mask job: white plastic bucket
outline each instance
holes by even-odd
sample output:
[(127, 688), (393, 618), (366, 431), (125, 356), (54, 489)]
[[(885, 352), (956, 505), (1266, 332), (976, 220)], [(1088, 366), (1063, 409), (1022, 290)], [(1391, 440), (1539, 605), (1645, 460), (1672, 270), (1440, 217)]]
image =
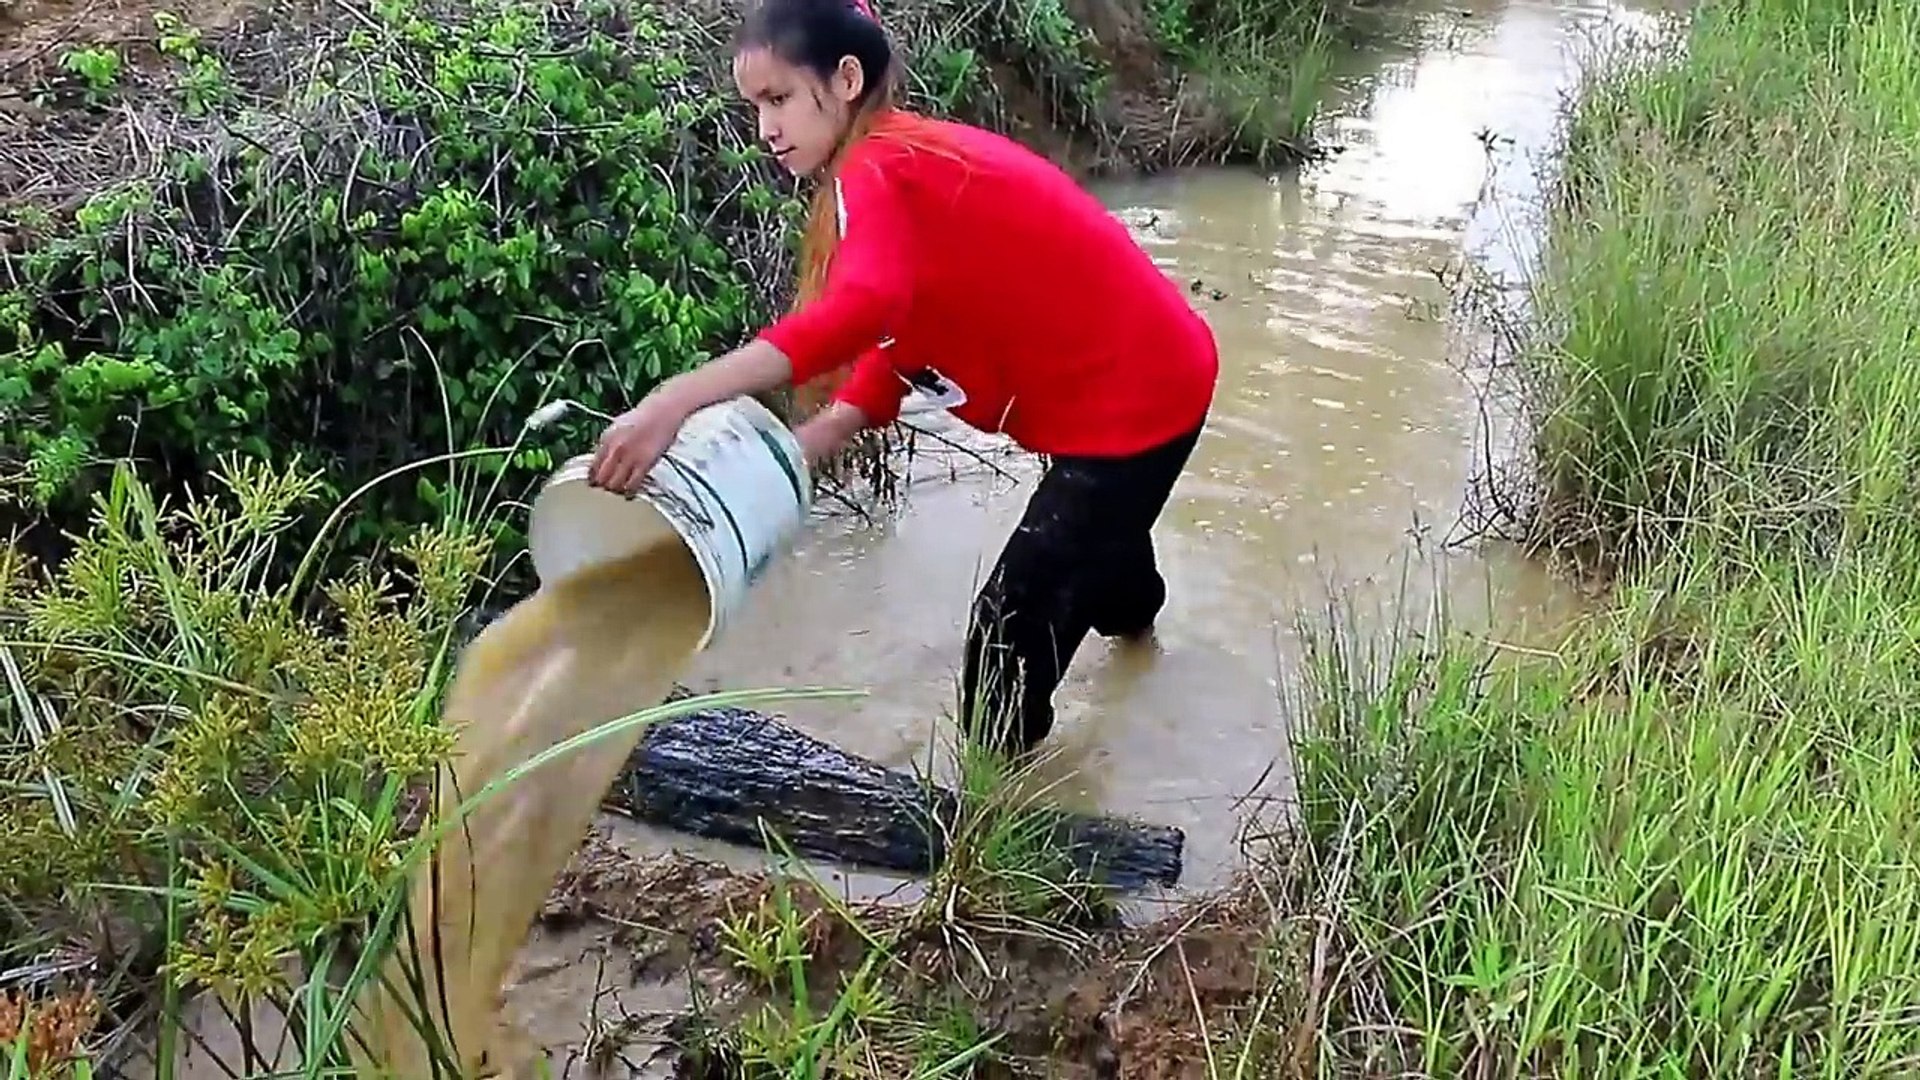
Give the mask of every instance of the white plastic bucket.
[(695, 412), (632, 498), (588, 484), (591, 453), (570, 459), (554, 472), (532, 504), (528, 548), (540, 580), (553, 582), (587, 568), (629, 556), (658, 541), (663, 530), (671, 530), (691, 549), (705, 581), (710, 602), (709, 625), (698, 647), (703, 650), (722, 631), (770, 560), (787, 546), (808, 515), (812, 498), (811, 478), (801, 448), (790, 431), (764, 405), (743, 396)]

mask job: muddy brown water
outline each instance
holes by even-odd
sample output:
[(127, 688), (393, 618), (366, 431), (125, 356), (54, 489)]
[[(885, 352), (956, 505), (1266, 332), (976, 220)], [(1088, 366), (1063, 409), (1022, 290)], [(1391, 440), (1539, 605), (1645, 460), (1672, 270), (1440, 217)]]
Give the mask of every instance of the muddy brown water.
[[(485, 629), (463, 654), (445, 706), (446, 721), (461, 730), (440, 792), (438, 818), (452, 823), (431, 864), (415, 873), (410, 940), (422, 943), (395, 955), (390, 986), (419, 985), (438, 988), (429, 1010), (461, 1061), (460, 1075), (476, 1075), (487, 1065), (504, 1077), (530, 1076), (536, 1051), (501, 1007), (501, 988), (547, 895), (590, 827), (599, 801), (642, 733), (636, 728), (603, 737), (512, 778), (535, 755), (663, 700), (692, 656), (708, 620), (709, 604), (692, 551), (665, 538), (625, 559), (548, 584)], [(359, 1002), (377, 1022), (384, 1044), (373, 1053), (401, 1076), (430, 1076), (426, 1046), (418, 1033), (419, 998), (374, 992)]]
[[(430, 861), (413, 872), (409, 915), (381, 982), (366, 982), (355, 997), (356, 1065), (362, 1076), (496, 1076), (505, 1080), (536, 1075), (543, 1045), (555, 1041), (546, 1030), (530, 1034), (502, 995), (532, 925), (594, 820), (600, 800), (642, 734), (636, 726), (538, 762), (537, 755), (665, 699), (691, 659), (708, 620), (708, 599), (692, 552), (667, 537), (629, 557), (544, 586), (490, 625), (464, 650), (446, 700), (445, 718), (459, 733), (438, 790), (436, 819), (449, 824)], [(182, 1074), (312, 1067), (302, 1057), (306, 1039), (290, 1038), (283, 1012), (260, 1003), (245, 1039), (208, 1004), (198, 1016), (208, 1045), (184, 1041)], [(434, 1069), (434, 1059), (459, 1063), (452, 1072)], [(429, 1022), (436, 1041), (422, 1037)]]

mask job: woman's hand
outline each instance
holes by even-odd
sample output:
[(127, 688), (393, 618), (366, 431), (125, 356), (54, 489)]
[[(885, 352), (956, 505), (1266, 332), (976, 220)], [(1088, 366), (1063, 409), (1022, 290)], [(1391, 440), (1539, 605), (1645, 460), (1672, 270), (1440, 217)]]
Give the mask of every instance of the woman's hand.
[(588, 474), (590, 485), (630, 495), (661, 458), (689, 416), (700, 409), (740, 395), (768, 391), (786, 383), (792, 368), (786, 356), (765, 340), (757, 339), (725, 356), (665, 381), (641, 402), (614, 420), (603, 433)]
[(868, 422), (863, 410), (844, 402), (837, 401), (830, 404), (817, 415), (799, 425), (794, 433), (810, 468), (815, 468), (838, 453)]
[(589, 470), (588, 479), (591, 485), (623, 494), (631, 494), (649, 473), (671, 444), (690, 413), (670, 395), (655, 393), (615, 419), (604, 431)]

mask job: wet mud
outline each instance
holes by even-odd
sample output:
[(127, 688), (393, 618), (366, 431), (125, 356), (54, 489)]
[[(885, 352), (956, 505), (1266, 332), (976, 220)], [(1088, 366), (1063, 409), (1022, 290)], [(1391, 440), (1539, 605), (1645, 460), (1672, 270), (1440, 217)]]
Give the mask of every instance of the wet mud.
[[(925, 1012), (956, 1011), (999, 1040), (982, 1075), (1179, 1078), (1207, 1076), (1202, 1031), (1230, 1032), (1251, 1021), (1275, 979), (1268, 943), (1287, 930), (1254, 880), (1142, 925), (1085, 926), (1071, 942), (1028, 934), (973, 931), (968, 949), (954, 951), (947, 926), (912, 926), (913, 907), (830, 904), (812, 881), (742, 873), (717, 862), (669, 854), (638, 859), (597, 829), (551, 894), (507, 996), (509, 1005), (529, 1034), (546, 1042), (556, 1076), (733, 1076), (725, 1036), (761, 1007), (788, 1004), (742, 973), (725, 950), (726, 922), (764, 906), (781, 889), (808, 926), (809, 984), (823, 989), (814, 1005), (824, 1013), (842, 979), (866, 958), (875, 937), (891, 943), (881, 985)], [(1285, 1003), (1267, 1002), (1267, 1014), (1278, 1016)]]

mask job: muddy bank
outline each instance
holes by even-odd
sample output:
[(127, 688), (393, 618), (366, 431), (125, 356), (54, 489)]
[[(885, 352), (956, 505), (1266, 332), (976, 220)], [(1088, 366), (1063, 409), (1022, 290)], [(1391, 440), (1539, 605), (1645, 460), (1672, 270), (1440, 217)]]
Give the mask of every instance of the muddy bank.
[[(522, 1058), (497, 1063), (511, 1075), (533, 1076), (541, 1060), (555, 1077), (627, 1077), (729, 1080), (770, 1075), (1049, 1077), (1170, 1079), (1210, 1077), (1208, 1058), (1258, 1067), (1245, 1075), (1268, 1075), (1289, 1052), (1288, 1034), (1313, 1002), (1300, 983), (1315, 941), (1275, 864), (1244, 874), (1234, 886), (1139, 925), (1126, 925), (1094, 908), (1061, 908), (1027, 920), (989, 909), (955, 911), (934, 899), (851, 902), (806, 875), (748, 874), (680, 853), (638, 859), (597, 828), (559, 877), (511, 971), (503, 998)], [(173, 1074), (183, 1080), (207, 1080), (299, 1065), (301, 1036), (289, 1033), (284, 1010), (256, 999), (245, 1013), (203, 995), (187, 1003), (178, 1027)], [(126, 1041), (104, 1066), (134, 1080), (156, 1077), (155, 1041), (147, 1035)]]
[[(1261, 1027), (1254, 1061), (1267, 1068), (1280, 1050), (1283, 1013), (1300, 1005), (1278, 981), (1284, 968), (1273, 949), (1286, 921), (1273, 905), (1281, 900), (1252, 879), (1139, 927), (1100, 922), (998, 927), (945, 921), (922, 906), (843, 904), (808, 880), (739, 874), (718, 864), (672, 855), (638, 861), (597, 832), (558, 882), (507, 997), (536, 1038), (545, 1038), (553, 1064), (620, 1061), (642, 1076), (646, 1065), (682, 1077), (732, 1077), (750, 1071), (774, 1045), (760, 1024), (767, 1015), (795, 1010), (792, 978), (803, 978), (815, 1017), (827, 1016), (851, 979), (866, 969), (874, 996), (895, 998), (899, 1010), (853, 1008), (841, 1064), (859, 1057), (925, 1067), (940, 1053), (984, 1046), (975, 1076), (1170, 1077), (1207, 1076), (1207, 1031), (1219, 1046)], [(771, 985), (755, 971), (742, 942), (778, 927), (785, 907), (802, 933), (807, 960)], [(576, 1009), (553, 1009), (560, 1002), (595, 1002), (597, 1017), (580, 1026)], [(955, 1045), (930, 1048), (926, 1024), (945, 1029)], [(903, 1076), (912, 1068), (882, 1069), (854, 1075)]]
[[(331, 30), (367, 21), (367, 12), (353, 4), (274, 0), (196, 0), (183, 4), (121, 0), (105, 5), (65, 0), (9, 0), (0, 8), (0, 175), (0, 233), (36, 224), (44, 210), (63, 215), (114, 184), (148, 176), (207, 110), (193, 99), (191, 82), (208, 80), (210, 69), (180, 71), (187, 44), (223, 60), (226, 76), (245, 90), (289, 89), (314, 76), (315, 51)], [(914, 106), (1009, 132), (1085, 176), (1271, 155), (1268, 140), (1281, 144), (1282, 156), (1309, 156), (1317, 150), (1300, 131), (1247, 131), (1244, 119), (1230, 114), (1201, 74), (1183, 68), (1156, 36), (1150, 0), (1057, 0), (1032, 7), (1005, 2), (966, 6), (953, 0), (894, 0), (877, 8), (908, 64), (907, 96)], [(662, 9), (706, 44), (695, 60), (726, 93), (724, 44), (742, 0), (703, 0)], [(1335, 29), (1379, 22), (1370, 5), (1324, 0), (1324, 18)], [(137, 107), (138, 116), (111, 107), (122, 100)], [(1284, 58), (1276, 58), (1275, 77), (1285, 74)]]

